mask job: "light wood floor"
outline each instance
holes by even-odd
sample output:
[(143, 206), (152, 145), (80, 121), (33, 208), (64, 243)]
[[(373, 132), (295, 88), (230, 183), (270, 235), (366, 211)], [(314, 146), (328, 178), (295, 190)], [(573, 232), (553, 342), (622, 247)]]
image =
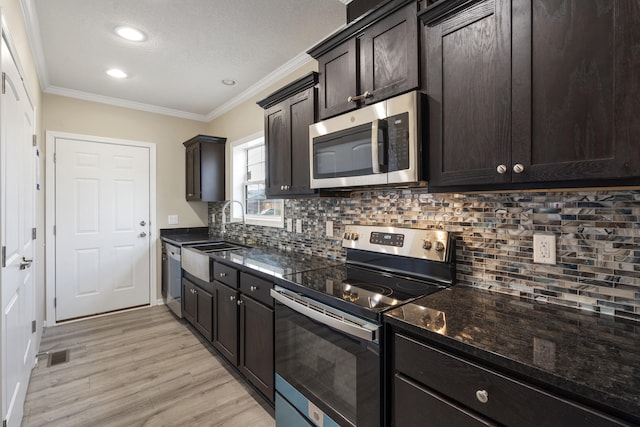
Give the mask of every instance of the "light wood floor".
[(227, 367), (225, 361), (202, 343), (183, 322), (178, 321), (163, 305), (58, 326), (45, 329), (40, 351), (70, 350), (70, 362), (47, 368), (47, 359), (43, 357), (33, 371), (28, 390), (22, 426), (83, 426), (257, 426), (274, 426), (273, 409), (253, 398), (257, 393), (238, 381), (238, 375)]

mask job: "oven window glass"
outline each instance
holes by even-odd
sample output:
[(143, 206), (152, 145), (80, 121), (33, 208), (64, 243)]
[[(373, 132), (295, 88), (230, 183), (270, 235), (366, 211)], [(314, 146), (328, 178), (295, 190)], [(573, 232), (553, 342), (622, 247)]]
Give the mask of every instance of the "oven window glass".
[(343, 424), (378, 426), (380, 422), (381, 394), (380, 396), (381, 364), (378, 344), (357, 339), (316, 322), (278, 303), (276, 307), (276, 372), (301, 393), (337, 422)]
[[(373, 174), (373, 167), (371, 147), (372, 141), (372, 127), (370, 123), (349, 129), (314, 138), (313, 143), (313, 168), (314, 178), (329, 178), (355, 176)], [(384, 129), (381, 127), (378, 131), (378, 163), (384, 166), (386, 158)]]

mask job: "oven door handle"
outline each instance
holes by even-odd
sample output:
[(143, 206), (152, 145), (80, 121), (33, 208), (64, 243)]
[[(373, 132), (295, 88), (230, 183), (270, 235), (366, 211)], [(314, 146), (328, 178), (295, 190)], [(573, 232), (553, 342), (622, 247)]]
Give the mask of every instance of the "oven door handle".
[(358, 338), (371, 342), (376, 342), (378, 339), (378, 334), (379, 326), (340, 312), (339, 310), (332, 310), (331, 308), (315, 303), (308, 299), (280, 288), (275, 288), (270, 290), (271, 296), (280, 303), (301, 314), (327, 326)]

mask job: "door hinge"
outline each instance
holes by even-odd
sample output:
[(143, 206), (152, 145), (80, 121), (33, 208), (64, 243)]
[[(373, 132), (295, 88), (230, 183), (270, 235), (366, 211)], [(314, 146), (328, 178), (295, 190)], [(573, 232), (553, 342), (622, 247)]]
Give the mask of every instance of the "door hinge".
[(3, 268), (6, 267), (6, 246), (3, 246), (2, 249), (2, 255), (1, 253), (2, 259), (2, 266)]
[(36, 227), (32, 228), (32, 240), (36, 240), (36, 228), (34, 228)]
[(3, 71), (2, 73), (2, 94), (5, 94), (6, 92), (6, 75)]
[(33, 320), (32, 323), (32, 333), (35, 333), (37, 329), (36, 322), (36, 320)]
[(53, 156), (53, 162), (56, 163), (56, 154), (54, 151)]
[(57, 298), (54, 297), (54, 300), (53, 303), (55, 309), (57, 306)]
[(7, 419), (3, 420), (3, 425), (2, 423), (3, 427), (7, 427), (7, 420), (5, 420)]
[(32, 144), (34, 147), (37, 146), (37, 136), (38, 135), (34, 134), (32, 136)]
[(54, 225), (53, 228), (53, 234), (55, 237), (56, 233), (56, 225)]

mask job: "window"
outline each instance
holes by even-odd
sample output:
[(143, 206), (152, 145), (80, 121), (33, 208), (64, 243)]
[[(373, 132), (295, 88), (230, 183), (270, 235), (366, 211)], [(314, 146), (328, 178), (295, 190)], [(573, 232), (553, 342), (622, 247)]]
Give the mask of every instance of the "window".
[[(280, 227), (284, 227), (283, 201), (279, 199), (267, 199), (265, 192), (265, 182), (266, 170), (264, 137), (261, 133), (230, 144), (231, 156), (231, 195), (230, 199), (242, 201), (245, 209), (245, 219), (247, 224)], [(242, 217), (239, 205), (233, 203), (232, 216), (234, 221), (240, 221)]]

